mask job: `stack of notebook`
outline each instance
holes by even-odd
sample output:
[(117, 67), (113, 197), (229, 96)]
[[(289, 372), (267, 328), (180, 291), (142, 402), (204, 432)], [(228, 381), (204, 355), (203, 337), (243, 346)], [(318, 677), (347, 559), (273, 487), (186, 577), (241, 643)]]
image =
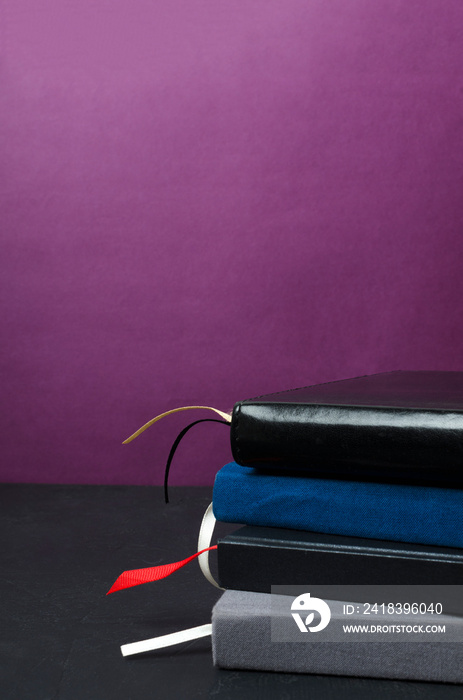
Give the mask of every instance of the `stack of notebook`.
[(385, 585), (446, 586), (463, 584), (463, 372), (391, 372), (298, 389), (242, 402), (234, 407), (231, 425), (232, 448), (234, 460), (217, 473), (212, 503), (217, 520), (246, 525), (218, 542), (219, 584), (227, 589), (213, 610), (213, 651), (215, 663), (221, 667), (463, 682), (463, 644), (451, 641), (319, 642), (316, 635), (307, 635), (309, 642), (296, 644), (271, 641), (272, 618), (291, 615), (287, 596), (270, 598), (271, 585), (304, 586), (314, 595), (328, 585), (350, 586), (354, 593), (348, 600), (362, 600), (354, 594), (356, 587)]

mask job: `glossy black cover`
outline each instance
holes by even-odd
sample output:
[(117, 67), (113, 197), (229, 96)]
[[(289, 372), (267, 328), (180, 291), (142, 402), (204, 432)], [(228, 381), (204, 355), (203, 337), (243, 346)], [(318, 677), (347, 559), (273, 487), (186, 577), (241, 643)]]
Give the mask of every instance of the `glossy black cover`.
[[(220, 586), (230, 589), (271, 593), (271, 585), (297, 586), (301, 585), (322, 586), (329, 584), (343, 586), (438, 586), (463, 585), (463, 549), (384, 541), (275, 528), (245, 526), (218, 540), (218, 572)], [(459, 614), (463, 613), (463, 598)]]
[(231, 425), (231, 444), (235, 461), (244, 466), (306, 470), (312, 475), (326, 478), (371, 479), (425, 483), (439, 483), (463, 486), (463, 372), (415, 371), (396, 371), (306, 387), (250, 399), (235, 405)]

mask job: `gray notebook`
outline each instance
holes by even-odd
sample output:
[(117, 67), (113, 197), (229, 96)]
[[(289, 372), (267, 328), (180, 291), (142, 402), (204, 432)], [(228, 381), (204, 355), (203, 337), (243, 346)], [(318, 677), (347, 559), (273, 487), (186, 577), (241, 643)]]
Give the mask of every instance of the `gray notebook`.
[[(381, 636), (378, 642), (378, 635), (351, 635), (348, 642), (343, 629), (345, 605), (342, 601), (326, 601), (331, 611), (329, 623), (322, 634), (303, 633), (293, 619), (290, 599), (286, 596), (252, 592), (227, 590), (213, 608), (212, 627), (213, 660), (216, 666), (231, 669), (246, 669), (298, 673), (305, 673), (463, 683), (463, 645), (462, 640), (463, 618), (446, 615), (408, 615), (406, 620), (396, 615), (375, 616), (374, 621), (354, 612), (349, 615), (348, 624), (355, 625), (373, 622), (378, 625), (418, 625), (437, 624), (452, 627), (451, 633), (445, 637), (441, 634)], [(300, 626), (310, 623), (310, 615), (303, 614)]]

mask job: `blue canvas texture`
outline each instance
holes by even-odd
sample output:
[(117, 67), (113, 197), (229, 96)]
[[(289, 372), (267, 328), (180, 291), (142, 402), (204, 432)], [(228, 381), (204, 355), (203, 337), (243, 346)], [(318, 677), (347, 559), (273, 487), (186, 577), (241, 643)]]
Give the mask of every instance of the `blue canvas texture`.
[(258, 526), (277, 527), (386, 540), (457, 547), (463, 547), (463, 490), (432, 487), (316, 479), (305, 476), (284, 476), (261, 472), (232, 462), (224, 466), (216, 475), (213, 493), (213, 511), (217, 520)]

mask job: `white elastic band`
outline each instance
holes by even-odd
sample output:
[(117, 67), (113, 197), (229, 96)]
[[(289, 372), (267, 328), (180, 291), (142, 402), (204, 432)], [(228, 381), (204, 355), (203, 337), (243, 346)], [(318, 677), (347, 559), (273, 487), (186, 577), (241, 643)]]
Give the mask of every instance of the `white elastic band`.
[[(211, 503), (206, 510), (200, 528), (198, 541), (197, 552), (210, 547), (212, 537), (216, 522)], [(225, 590), (216, 582), (210, 570), (209, 563), (209, 551), (202, 553), (198, 558), (198, 562), (201, 570), (207, 580), (213, 585), (221, 590)]]
[(133, 655), (162, 648), (201, 638), (211, 635), (212, 631), (212, 624), (206, 624), (200, 626), (169, 634), (133, 643), (122, 645), (121, 650), (123, 656)]
[[(133, 643), (122, 645), (121, 650), (123, 656), (133, 655), (175, 645), (184, 642), (193, 640), (210, 635), (212, 632), (212, 624), (205, 624), (200, 626), (161, 636)], [(197, 551), (200, 551), (209, 547), (210, 545), (216, 521), (212, 508), (212, 502), (204, 514), (200, 528)], [(218, 585), (211, 573), (209, 565), (209, 552), (205, 552), (198, 557), (199, 565), (203, 574), (210, 583), (221, 590), (225, 590)]]

